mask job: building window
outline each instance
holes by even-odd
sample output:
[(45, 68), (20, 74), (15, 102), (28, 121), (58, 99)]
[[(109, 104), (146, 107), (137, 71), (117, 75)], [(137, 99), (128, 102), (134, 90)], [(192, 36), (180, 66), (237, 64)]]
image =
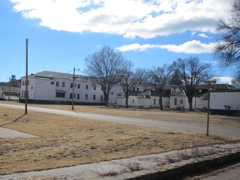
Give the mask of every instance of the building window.
[(54, 82), (51, 82), (51, 85), (54, 85)]
[(134, 104), (135, 103), (135, 99), (132, 99), (132, 103)]
[(80, 89), (80, 84), (78, 84), (78, 89)]
[(86, 85), (86, 89), (88, 89), (88, 85)]
[(73, 88), (73, 83), (71, 83), (70, 86), (70, 88)]
[(135, 91), (135, 87), (133, 87), (132, 90)]
[(137, 91), (139, 91), (139, 88), (137, 88)]
[(80, 99), (80, 94), (77, 94), (77, 99)]
[(59, 82), (57, 80), (56, 84), (57, 88), (59, 86)]
[(31, 86), (31, 89), (33, 89), (33, 86)]
[(72, 99), (72, 93), (70, 93), (70, 99)]
[(93, 100), (96, 100), (96, 95), (93, 95)]
[(88, 100), (88, 94), (85, 95), (85, 100)]
[(65, 93), (63, 92), (56, 92), (56, 97), (59, 98), (65, 98)]
[(100, 100), (103, 101), (103, 96), (102, 94)]
[(183, 100), (180, 100), (180, 104), (183, 104)]
[(94, 86), (94, 90), (96, 90), (96, 86)]
[(177, 98), (174, 98), (174, 105), (177, 105)]
[(62, 82), (62, 87), (65, 87), (65, 82)]
[(111, 92), (111, 95), (114, 95), (114, 92)]
[(156, 99), (154, 97), (154, 106), (156, 103)]
[(22, 86), (24, 86), (24, 81), (22, 81)]

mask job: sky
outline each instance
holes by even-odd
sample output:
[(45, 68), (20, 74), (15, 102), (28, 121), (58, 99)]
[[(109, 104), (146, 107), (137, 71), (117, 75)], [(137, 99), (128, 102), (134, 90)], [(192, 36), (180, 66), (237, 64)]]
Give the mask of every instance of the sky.
[(231, 17), (230, 11), (232, 7), (233, 0), (117, 0), (0, 0), (0, 82), (8, 82), (11, 75), (16, 75), (17, 80), (25, 76), (26, 56), (26, 39), (28, 39), (28, 70), (29, 74), (44, 71), (52, 71), (66, 73), (73, 73), (73, 69), (77, 68), (76, 74), (84, 75), (85, 68), (85, 58), (89, 55), (100, 50), (103, 46), (108, 46), (117, 51), (120, 51), (125, 58), (133, 63), (135, 68), (142, 68), (151, 69), (151, 68), (170, 64), (180, 58), (196, 57), (203, 63), (208, 63), (212, 64), (211, 73), (218, 78), (218, 83), (229, 83), (234, 75), (235, 66), (224, 67), (220, 61), (214, 54), (214, 47), (217, 41), (221, 40), (223, 33), (216, 30), (217, 24), (220, 19), (227, 20)]

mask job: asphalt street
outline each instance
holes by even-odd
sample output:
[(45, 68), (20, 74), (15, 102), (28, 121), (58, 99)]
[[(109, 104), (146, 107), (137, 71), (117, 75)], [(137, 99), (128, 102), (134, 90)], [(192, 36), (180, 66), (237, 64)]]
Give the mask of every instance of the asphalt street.
[[(206, 134), (206, 128), (207, 130), (206, 124), (198, 124), (194, 123), (194, 124), (190, 123), (166, 121), (156, 120), (145, 119), (133, 118), (129, 117), (117, 116), (98, 114), (80, 112), (61, 110), (52, 109), (35, 107), (29, 107), (28, 105), (28, 110), (31, 111), (35, 111), (49, 113), (61, 115), (77, 117), (105, 121), (120, 123), (128, 124), (132, 124), (142, 126), (157, 127), (162, 129), (171, 130), (185, 131), (189, 132), (200, 133)], [(240, 128), (229, 127), (223, 126), (217, 126), (211, 125), (209, 128), (209, 134), (211, 135), (228, 136), (235, 136), (240, 137)], [(9, 108), (22, 109), (24, 110), (25, 106), (14, 105), (4, 104), (0, 104), (0, 107), (5, 107)]]

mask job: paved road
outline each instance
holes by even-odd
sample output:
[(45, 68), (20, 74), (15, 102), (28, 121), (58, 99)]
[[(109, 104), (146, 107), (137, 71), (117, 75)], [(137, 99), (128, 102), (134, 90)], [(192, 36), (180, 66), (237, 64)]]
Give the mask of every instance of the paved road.
[(224, 169), (217, 170), (207, 174), (200, 176), (196, 177), (196, 179), (203, 180), (239, 180), (240, 174), (240, 163), (238, 163), (238, 164), (223, 168)]
[[(201, 133), (206, 133), (206, 125), (204, 124), (200, 124), (182, 123), (158, 120), (142, 119), (128, 117), (114, 116), (98, 114), (80, 112), (61, 110), (43, 108), (35, 107), (28, 107), (28, 110), (55, 114), (62, 115), (70, 116), (79, 117), (98, 120), (113, 122), (128, 124), (132, 124), (142, 126), (156, 127), (169, 130), (176, 130), (192, 132)], [(211, 135), (228, 136), (235, 136), (240, 137), (240, 128), (213, 126), (212, 124), (209, 129), (209, 134)], [(24, 106), (15, 105), (1, 104), (0, 103), (0, 107), (3, 107), (19, 109), (24, 109)]]

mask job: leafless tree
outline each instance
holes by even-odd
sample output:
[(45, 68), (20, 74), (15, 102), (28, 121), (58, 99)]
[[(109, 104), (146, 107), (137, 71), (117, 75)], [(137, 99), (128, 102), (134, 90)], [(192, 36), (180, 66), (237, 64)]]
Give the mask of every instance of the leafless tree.
[(200, 63), (198, 58), (194, 57), (191, 57), (187, 59), (179, 59), (175, 62), (173, 64), (175, 69), (178, 69), (180, 79), (182, 80), (182, 83), (176, 82), (174, 83), (177, 85), (181, 88), (185, 90), (186, 95), (188, 99), (189, 105), (189, 110), (192, 111), (193, 109), (192, 102), (194, 95), (196, 91), (197, 86), (205, 80), (209, 78), (209, 74), (208, 71), (210, 67), (210, 64), (202, 64)]
[(107, 46), (105, 46), (100, 50), (92, 54), (85, 58), (86, 68), (86, 73), (94, 78), (96, 82), (100, 85), (101, 85), (104, 96), (105, 104), (105, 106), (108, 106), (109, 98), (109, 94), (111, 90), (114, 85), (120, 82), (119, 73), (120, 72), (124, 69), (126, 61), (120, 52), (114, 50)]
[(152, 68), (154, 69), (150, 71), (149, 76), (150, 83), (152, 83), (155, 89), (158, 91), (159, 95), (159, 101), (160, 109), (163, 110), (163, 104), (162, 100), (164, 91), (164, 86), (168, 84), (170, 81), (170, 77), (173, 71), (173, 69), (172, 65), (169, 66), (165, 65), (161, 67)]
[[(240, 20), (239, 22), (240, 16), (240, 0), (235, 0), (232, 6), (231, 17), (228, 21), (220, 20), (217, 27), (218, 30), (221, 31), (225, 32), (222, 38), (218, 43), (215, 49), (215, 55), (220, 58), (223, 63), (227, 66), (229, 65), (236, 64), (238, 70), (240, 68)], [(237, 70), (236, 75), (236, 79), (232, 80), (234, 85), (238, 85), (239, 84), (240, 74)]]
[(125, 68), (122, 72), (122, 74), (120, 84), (122, 88), (125, 95), (125, 107), (128, 108), (128, 102), (129, 96), (134, 87), (135, 87), (139, 85), (143, 82), (145, 77), (146, 71), (142, 69), (138, 69), (134, 72), (132, 71), (133, 65), (129, 60), (128, 62), (125, 67)]
[(239, 55), (240, 49), (240, 20), (239, 22), (240, 16), (240, 0), (236, 0), (233, 4), (232, 10), (231, 12), (232, 14), (231, 18), (227, 22), (223, 20), (220, 20), (218, 24), (217, 29), (220, 31), (224, 31), (226, 32), (223, 36), (222, 38), (217, 45), (215, 51), (217, 56), (223, 61), (225, 65), (230, 65), (228, 64), (236, 63), (240, 64), (240, 53)]

